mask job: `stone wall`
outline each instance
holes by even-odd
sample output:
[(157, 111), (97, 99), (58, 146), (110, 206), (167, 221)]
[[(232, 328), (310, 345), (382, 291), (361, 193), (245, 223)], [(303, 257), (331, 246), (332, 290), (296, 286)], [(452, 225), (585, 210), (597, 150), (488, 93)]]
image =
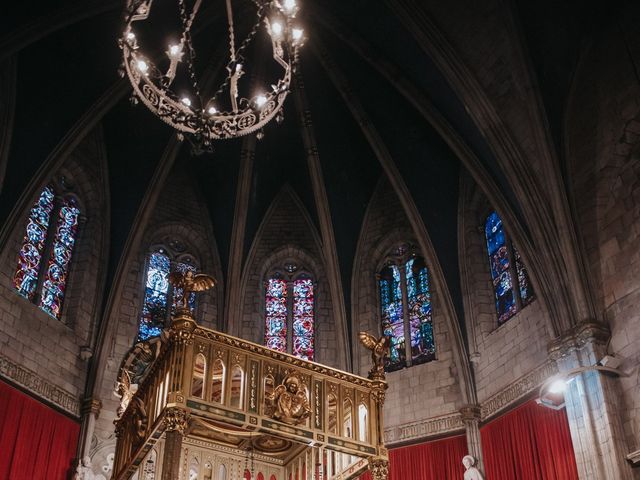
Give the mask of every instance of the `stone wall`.
[[(194, 260), (199, 270), (211, 274), (217, 279), (222, 279), (221, 268), (208, 212), (198, 197), (194, 181), (177, 165), (169, 176), (156, 205), (148, 220), (140, 247), (124, 270), (123, 288), (120, 298), (114, 300), (113, 317), (108, 321), (116, 323), (112, 337), (107, 339), (108, 357), (102, 383), (96, 387), (96, 396), (102, 403), (102, 410), (96, 424), (92, 452), (95, 467), (109, 464), (109, 457), (115, 449), (113, 423), (119, 400), (113, 393), (121, 362), (132, 347), (136, 338), (144, 295), (144, 286), (147, 260), (149, 252), (159, 247), (164, 248), (173, 260), (179, 260), (188, 255)], [(214, 289), (198, 295), (195, 315), (198, 322), (206, 327), (215, 328), (222, 309), (218, 302), (225, 297), (221, 280)]]
[[(408, 428), (417, 422), (457, 412), (462, 403), (457, 370), (446, 320), (440, 306), (439, 293), (432, 288), (432, 306), (437, 359), (428, 363), (417, 365), (387, 374), (389, 386), (385, 404), (385, 427), (391, 431)], [(380, 264), (392, 248), (403, 242), (415, 244), (415, 238), (399, 200), (387, 180), (383, 179), (379, 183), (368, 209), (361, 232), (353, 276), (353, 332), (366, 331), (381, 334), (376, 277)], [(371, 364), (370, 354), (354, 337), (353, 346), (355, 354), (354, 365), (356, 373), (366, 376)], [(394, 437), (387, 438), (392, 442), (398, 439)], [(424, 258), (428, 266), (430, 259)]]
[(569, 171), (572, 185), (575, 213), (588, 263), (588, 275), (592, 283), (597, 314), (609, 324), (612, 334), (608, 351), (622, 358), (624, 362), (620, 368), (630, 375), (620, 379), (619, 384), (623, 404), (622, 413), (626, 438), (629, 451), (640, 450), (640, 354), (638, 348), (640, 340), (640, 236), (640, 82), (628, 52), (637, 52), (640, 47), (640, 35), (634, 26), (640, 18), (640, 9), (635, 6), (623, 13), (620, 25), (604, 33), (587, 53), (576, 76), (573, 94), (567, 116), (567, 136)]
[(335, 367), (344, 369), (346, 362), (346, 353), (337, 348), (338, 331), (332, 317), (332, 301), (326, 273), (326, 267), (320, 244), (319, 235), (300, 201), (291, 189), (285, 187), (276, 198), (265, 216), (252, 245), (242, 274), (242, 302), (238, 325), (229, 326), (232, 333), (251, 341), (262, 344), (264, 340), (264, 282), (275, 269), (282, 269), (286, 263), (294, 263), (299, 269), (309, 272), (316, 282), (315, 301), (315, 323), (316, 361)]
[(79, 417), (79, 400), (86, 382), (87, 363), (80, 358), (81, 348), (89, 357), (91, 352), (97, 313), (99, 309), (105, 269), (106, 204), (104, 159), (101, 132), (94, 132), (64, 162), (62, 167), (41, 180), (42, 186), (63, 179), (69, 191), (77, 196), (81, 212), (80, 226), (70, 265), (64, 301), (60, 320), (49, 315), (32, 302), (18, 294), (13, 284), (13, 278), (17, 265), (18, 252), (22, 246), (28, 215), (42, 188), (38, 185), (36, 195), (17, 207), (20, 211), (6, 243), (0, 254), (0, 314), (2, 327), (0, 331), (0, 375)]
[[(530, 373), (547, 361), (547, 345), (550, 340), (548, 325), (549, 320), (542, 301), (535, 299), (502, 325), (498, 325), (494, 294), (484, 231), (484, 223), (487, 216), (493, 209), (478, 187), (467, 174), (463, 174), (462, 182), (463, 187), (460, 223), (461, 245), (460, 251), (466, 253), (461, 257), (465, 313), (470, 351), (475, 379), (478, 402), (483, 402), (521, 377)], [(505, 224), (505, 229), (508, 233), (509, 227)]]

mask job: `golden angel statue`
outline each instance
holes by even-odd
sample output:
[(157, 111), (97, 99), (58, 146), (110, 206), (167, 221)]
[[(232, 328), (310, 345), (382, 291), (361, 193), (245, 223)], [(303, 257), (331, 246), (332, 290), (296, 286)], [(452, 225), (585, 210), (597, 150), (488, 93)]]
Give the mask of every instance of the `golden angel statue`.
[(117, 415), (119, 419), (124, 413), (135, 392), (132, 390), (131, 380), (129, 372), (123, 369), (119, 380), (117, 383), (115, 392), (113, 393), (120, 398), (120, 404), (117, 410)]
[(180, 305), (177, 306), (180, 308), (188, 308), (189, 299), (191, 292), (200, 292), (208, 290), (214, 287), (216, 283), (215, 279), (209, 275), (205, 274), (195, 274), (190, 270), (186, 270), (185, 274), (178, 271), (174, 272), (169, 275), (169, 281), (174, 288), (174, 291), (180, 291), (182, 292)]
[(378, 339), (372, 335), (366, 332), (359, 332), (359, 340), (367, 349), (371, 350), (373, 366), (369, 373), (369, 378), (373, 380), (384, 379), (384, 357), (389, 352), (390, 342), (390, 337), (384, 335)]
[(289, 424), (297, 425), (301, 423), (310, 416), (311, 412), (309, 402), (300, 378), (294, 372), (286, 376), (281, 385), (277, 386), (268, 399), (274, 409), (273, 418)]

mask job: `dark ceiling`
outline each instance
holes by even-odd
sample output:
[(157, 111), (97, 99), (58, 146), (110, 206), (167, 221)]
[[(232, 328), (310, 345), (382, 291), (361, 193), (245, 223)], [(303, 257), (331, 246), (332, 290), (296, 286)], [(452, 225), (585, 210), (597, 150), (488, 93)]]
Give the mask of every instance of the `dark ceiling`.
[[(381, 0), (306, 0), (304, 21), (309, 39), (302, 53), (300, 69), (306, 88), (334, 228), (346, 307), (349, 313), (350, 285), (356, 246), (368, 204), (384, 170), (314, 51), (314, 41), (328, 50), (343, 76), (347, 78), (376, 131), (380, 134), (411, 194), (430, 235), (460, 319), (462, 314), (458, 261), (457, 218), (458, 187), (461, 164), (432, 127), (405, 98), (336, 34), (345, 28), (391, 62), (424, 93), (473, 150), (517, 213), (520, 209), (487, 144), (444, 77)], [(104, 129), (111, 193), (111, 226), (110, 277), (114, 272), (143, 197), (161, 157), (173, 133), (142, 106), (132, 107), (125, 82), (116, 74), (121, 59), (116, 40), (121, 28), (121, 6), (116, 2), (65, 2), (10, 2), (1, 18), (3, 55), (17, 50), (17, 91), (14, 130), (6, 179), (0, 198), (0, 222), (4, 222), (31, 178), (60, 142), (99, 100), (112, 104), (99, 119)], [(564, 104), (579, 53), (606, 7), (606, 2), (553, 1), (533, 2), (518, 0), (517, 7), (555, 137), (559, 138)], [(300, 198), (317, 228), (319, 223), (300, 125), (293, 100), (288, 98), (283, 125), (268, 125), (265, 138), (257, 144), (244, 249), (245, 256), (269, 206), (284, 185), (289, 185)], [(210, 212), (224, 273), (228, 266), (241, 141), (218, 142), (214, 153), (192, 157), (187, 144), (182, 147), (178, 160), (189, 168)], [(206, 39), (217, 39), (222, 24), (214, 22), (199, 32), (196, 41), (204, 44)], [(31, 44), (28, 40), (33, 25), (45, 25), (51, 32)]]

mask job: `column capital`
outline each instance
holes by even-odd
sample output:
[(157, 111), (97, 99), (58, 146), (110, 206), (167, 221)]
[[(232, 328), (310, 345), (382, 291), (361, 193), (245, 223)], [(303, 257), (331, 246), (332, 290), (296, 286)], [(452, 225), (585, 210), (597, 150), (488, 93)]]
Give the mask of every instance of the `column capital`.
[(573, 327), (558, 337), (549, 342), (548, 347), (549, 357), (554, 360), (558, 360), (569, 355), (574, 351), (579, 350), (588, 345), (606, 345), (611, 335), (609, 328), (604, 324), (593, 321), (585, 321)]
[(173, 407), (167, 409), (162, 420), (162, 421), (165, 426), (165, 430), (168, 432), (174, 431), (178, 432), (183, 436), (188, 425), (189, 419), (189, 413), (185, 410), (181, 408)]
[(369, 463), (369, 468), (371, 472), (373, 480), (388, 480), (388, 459), (384, 457), (377, 456), (375, 457), (370, 457), (368, 461)]
[(83, 399), (81, 407), (81, 413), (83, 416), (88, 414), (92, 414), (98, 417), (100, 413), (102, 407), (102, 403), (98, 398), (88, 397)]
[(479, 422), (481, 418), (481, 407), (478, 405), (474, 405), (471, 404), (467, 405), (463, 405), (459, 410), (463, 423), (472, 422)]

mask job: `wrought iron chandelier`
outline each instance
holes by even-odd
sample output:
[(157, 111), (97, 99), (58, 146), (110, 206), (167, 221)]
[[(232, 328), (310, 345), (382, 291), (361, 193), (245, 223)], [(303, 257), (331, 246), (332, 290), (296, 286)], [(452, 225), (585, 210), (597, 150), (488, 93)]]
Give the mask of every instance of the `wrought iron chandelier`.
[[(202, 0), (177, 0), (174, 38), (161, 47), (166, 51), (156, 54), (157, 61), (152, 60), (152, 51), (143, 49), (147, 39), (154, 36), (148, 31), (158, 30), (157, 18), (150, 22), (153, 0), (129, 0), (125, 17), (125, 29), (119, 43), (123, 53), (123, 68), (133, 87), (132, 101), (136, 104), (138, 99), (162, 120), (177, 130), (181, 139), (186, 133), (195, 145), (211, 150), (212, 140), (236, 138), (256, 131), (259, 139), (263, 136), (262, 127), (274, 118), (281, 122), (283, 105), (289, 90), (292, 76), (297, 62), (298, 52), (304, 41), (304, 31), (295, 23), (299, 7), (295, 0), (225, 0), (228, 29), (229, 57), (224, 78), (212, 95), (206, 96), (200, 86), (194, 62), (196, 55), (192, 40), (192, 28), (200, 10)], [(249, 92), (246, 83), (239, 82), (248, 70), (247, 48), (262, 34), (262, 27), (270, 40), (270, 54), (275, 62), (271, 68), (274, 78), (269, 87)], [(256, 19), (242, 40), (236, 43), (237, 24), (234, 20), (233, 6), (244, 2), (255, 11)], [(254, 59), (253, 72), (265, 68), (263, 59)]]

